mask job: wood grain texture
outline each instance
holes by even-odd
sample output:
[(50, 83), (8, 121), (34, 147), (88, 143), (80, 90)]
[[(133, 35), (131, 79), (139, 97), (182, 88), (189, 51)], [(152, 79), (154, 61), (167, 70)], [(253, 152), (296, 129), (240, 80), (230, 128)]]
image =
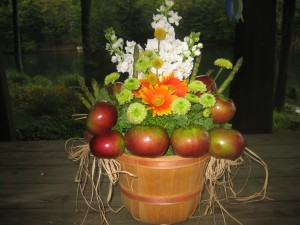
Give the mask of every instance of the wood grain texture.
[[(81, 196), (76, 197), (77, 187), (74, 179), (78, 165), (68, 159), (64, 140), (56, 141), (18, 142), (0, 142), (0, 224), (6, 225), (47, 225), (51, 224), (68, 225), (81, 224), (85, 214), (86, 206)], [(258, 134), (260, 135), (246, 135), (247, 146), (261, 157), (268, 166), (270, 176), (267, 195), (274, 200), (269, 200), (239, 205), (224, 203), (225, 208), (244, 225), (295, 225), (300, 223), (300, 194), (299, 190), (300, 184), (300, 135), (296, 134), (282, 135)], [(200, 215), (197, 209), (193, 217), (177, 225), (204, 225), (219, 224), (223, 224), (220, 210), (216, 207), (214, 216), (197, 217)], [(252, 169), (247, 186), (244, 192), (245, 195), (258, 191), (264, 179), (264, 170), (258, 165), (252, 162)], [(110, 212), (106, 214), (111, 225), (143, 225), (144, 223), (136, 221), (127, 210), (123, 209), (117, 214)], [(240, 188), (245, 181), (245, 177), (249, 172), (249, 164), (247, 160), (245, 165), (241, 167), (235, 181), (236, 188)], [(84, 224), (89, 225), (99, 224), (99, 215), (95, 211), (90, 211)], [(115, 185), (113, 198), (111, 204), (115, 208), (122, 206), (119, 188)], [(233, 220), (226, 216), (228, 225), (238, 224)], [(107, 185), (103, 184), (102, 188), (103, 194), (107, 193)], [(203, 198), (208, 195), (205, 191)], [(104, 179), (104, 183), (109, 181)]]

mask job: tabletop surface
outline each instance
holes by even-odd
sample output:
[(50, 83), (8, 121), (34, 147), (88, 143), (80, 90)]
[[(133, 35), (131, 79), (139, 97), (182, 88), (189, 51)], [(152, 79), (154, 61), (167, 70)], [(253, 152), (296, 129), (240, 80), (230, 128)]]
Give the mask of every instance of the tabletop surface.
[[(64, 140), (52, 141), (6, 142), (0, 142), (0, 224), (6, 225), (38, 225), (55, 224), (68, 225), (81, 224), (84, 218), (87, 207), (80, 195), (77, 199), (77, 186), (74, 179), (79, 164), (68, 159)], [(256, 135), (245, 135), (247, 147), (261, 157), (268, 167), (269, 175), (267, 194), (267, 199), (261, 201), (244, 204), (223, 204), (227, 211), (242, 224), (247, 225), (287, 225), (300, 224), (300, 138), (300, 134), (260, 134)], [(241, 171), (241, 177), (249, 177), (245, 194), (259, 191), (264, 181), (266, 171), (259, 165), (247, 160)], [(184, 222), (178, 223), (180, 225), (203, 225), (224, 224), (220, 210), (216, 206), (214, 214), (199, 218), (200, 213), (197, 209), (193, 217)], [(110, 225), (140, 225), (145, 224), (135, 220), (125, 208), (118, 213), (108, 212), (106, 216)], [(85, 225), (99, 224), (99, 214), (91, 210), (84, 221)], [(115, 208), (122, 206), (117, 184), (114, 188), (114, 195), (110, 206)], [(239, 223), (225, 215), (227, 225)], [(237, 187), (243, 183), (242, 179), (236, 179)], [(252, 170), (249, 174), (250, 163)]]

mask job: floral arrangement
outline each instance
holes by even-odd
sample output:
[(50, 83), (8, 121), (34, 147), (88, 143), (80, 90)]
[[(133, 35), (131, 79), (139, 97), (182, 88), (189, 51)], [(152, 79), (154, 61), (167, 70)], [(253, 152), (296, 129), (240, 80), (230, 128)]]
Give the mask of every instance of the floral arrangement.
[[(200, 157), (208, 153), (211, 157), (205, 172), (206, 182), (210, 195), (208, 208), (212, 207), (212, 202), (217, 200), (216, 185), (228, 186), (235, 196), (229, 176), (232, 166), (243, 165), (242, 152), (260, 164), (267, 170), (263, 161), (254, 153), (245, 146), (243, 135), (231, 127), (230, 121), (236, 112), (236, 108), (233, 101), (221, 94), (228, 86), (242, 64), (242, 57), (233, 65), (229, 60), (222, 58), (216, 59), (214, 63), (216, 69), (204, 75), (197, 75), (200, 62), (203, 45), (200, 41), (200, 33), (194, 32), (185, 37), (183, 41), (176, 38), (174, 25), (178, 27), (181, 17), (171, 9), (175, 2), (167, 0), (157, 10), (158, 14), (154, 15), (151, 25), (154, 31), (154, 37), (143, 46), (133, 41), (125, 41), (117, 36), (112, 27), (105, 30), (105, 36), (107, 40), (106, 49), (110, 54), (112, 63), (116, 64), (116, 71), (106, 76), (102, 88), (96, 81), (92, 80), (92, 91), (86, 86), (84, 78), (79, 77), (79, 81), (82, 91), (77, 93), (82, 102), (89, 110), (89, 114), (79, 114), (80, 118), (86, 119), (86, 132), (81, 144), (68, 147), (71, 159), (75, 161), (81, 161), (76, 182), (91, 180), (92, 185), (92, 196), (95, 195), (102, 212), (105, 211), (98, 189), (103, 168), (113, 184), (118, 182), (119, 173), (125, 173), (115, 159), (124, 153), (151, 158), (172, 155), (177, 155), (181, 157)], [(268, 179), (259, 193), (249, 197), (246, 201), (265, 197), (267, 182)], [(216, 81), (224, 70), (228, 70), (228, 75), (222, 84), (218, 88)], [(98, 178), (94, 181), (96, 163), (98, 167)], [(85, 183), (80, 189), (84, 192)], [(90, 152), (93, 156), (91, 165)], [(124, 81), (119, 81), (126, 75)], [(215, 70), (217, 75), (212, 75)]]
[[(195, 126), (203, 128), (207, 131), (217, 128), (231, 128), (228, 123), (235, 113), (235, 107), (233, 101), (220, 95), (232, 80), (242, 63), (241, 58), (234, 67), (229, 60), (222, 58), (215, 60), (214, 64), (218, 69), (217, 76), (197, 76), (203, 45), (200, 41), (200, 33), (193, 32), (182, 41), (176, 38), (174, 26), (178, 26), (181, 18), (178, 13), (171, 10), (174, 3), (173, 1), (167, 1), (157, 10), (159, 14), (153, 16), (153, 21), (151, 25), (154, 30), (154, 39), (148, 39), (144, 48), (132, 40), (125, 43), (123, 39), (117, 37), (112, 27), (105, 30), (105, 36), (107, 40), (106, 49), (110, 52), (112, 62), (116, 64), (116, 71), (106, 76), (104, 82), (104, 87), (101, 91), (94, 80), (94, 98), (88, 98), (92, 95), (81, 79), (81, 85), (87, 97), (79, 95), (84, 104), (93, 111), (92, 107), (96, 101), (106, 101), (112, 103), (117, 111), (116, 119), (108, 128), (124, 134), (131, 128), (135, 126), (161, 126), (171, 138), (173, 131), (179, 128), (186, 128)], [(220, 117), (219, 101), (226, 102), (231, 102), (231, 111), (222, 121), (218, 121)], [(230, 70), (228, 77), (221, 86), (217, 89), (216, 81), (223, 70)], [(99, 124), (94, 117), (88, 115), (87, 129), (92, 135), (97, 134), (91, 127)], [(172, 155), (174, 152), (170, 145), (164, 155)], [(122, 73), (128, 76), (124, 82), (119, 82)], [(242, 150), (238, 150), (239, 156)]]

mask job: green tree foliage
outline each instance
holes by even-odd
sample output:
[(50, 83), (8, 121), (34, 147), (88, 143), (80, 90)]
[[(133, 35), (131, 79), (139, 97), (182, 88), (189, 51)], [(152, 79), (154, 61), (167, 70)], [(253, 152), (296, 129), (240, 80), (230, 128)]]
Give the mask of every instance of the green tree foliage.
[[(81, 45), (81, 17), (80, 0), (19, 0), (21, 38), (23, 49), (27, 51), (31, 50), (35, 50), (45, 46), (56, 46), (70, 44)], [(152, 21), (152, 15), (156, 13), (156, 8), (161, 4), (162, 0), (92, 0), (91, 23), (91, 41), (92, 51), (102, 55), (101, 50), (103, 50), (105, 45), (104, 30), (111, 26), (115, 28), (117, 34), (126, 40), (135, 40), (140, 43), (145, 43), (147, 38), (153, 36), (153, 31), (150, 25)], [(201, 31), (201, 42), (229, 42), (233, 40), (235, 24), (228, 21), (225, 11), (225, 0), (175, 0), (175, 9), (183, 18), (175, 33), (181, 38), (187, 35), (192, 31)], [(0, 9), (0, 25), (3, 31), (4, 46), (6, 51), (13, 51), (12, 24), (12, 12), (11, 1), (5, 1), (9, 4), (1, 4)], [(293, 29), (296, 37), (299, 37), (300, 27), (299, 1), (297, 1), (296, 11)]]
[[(68, 44), (81, 44), (80, 15), (80, 6), (79, 1), (75, 0), (19, 0), (19, 14), (22, 46), (24, 51), (32, 51), (45, 46), (49, 46)], [(13, 38), (12, 17), (12, 7), (10, 3), (7, 5), (0, 5), (0, 15), (2, 30), (4, 31), (3, 36), (6, 51), (13, 51)]]
[(0, 29), (2, 33), (0, 34), (2, 35), (1, 40), (6, 44), (3, 44), (3, 48), (5, 48), (5, 50), (11, 50), (11, 52), (14, 48), (13, 30), (12, 15), (12, 8), (8, 3), (6, 4), (1, 4), (0, 7)]
[[(81, 42), (81, 12), (79, 0), (20, 0), (19, 4), (20, 14), (20, 25), (22, 40), (22, 45), (25, 51), (35, 50), (42, 47), (70, 44), (75, 44), (79, 45)], [(140, 43), (145, 43), (147, 38), (153, 36), (153, 31), (150, 25), (152, 21), (152, 15), (156, 13), (156, 8), (161, 4), (162, 0), (123, 0), (125, 1), (113, 0), (92, 1), (91, 24), (91, 45), (94, 52), (104, 49), (105, 42), (103, 30), (111, 26), (115, 29), (118, 35), (126, 40), (134, 40)], [(211, 41), (231, 39), (232, 35), (232, 28), (228, 23), (225, 16), (224, 1), (216, 0), (209, 1), (201, 0), (175, 0), (175, 9), (183, 18), (180, 25), (177, 30), (177, 34), (180, 38), (189, 34), (190, 30), (201, 31), (203, 40)], [(0, 15), (4, 32), (4, 39), (6, 50), (13, 50), (12, 35), (12, 28), (11, 21), (12, 15), (11, 4), (1, 6)]]
[(227, 18), (225, 12), (225, 0), (209, 0), (211, 1), (203, 0), (197, 0), (190, 3), (182, 13), (183, 17), (183, 21), (181, 30), (181, 34), (185, 35), (192, 31), (197, 32), (202, 32), (200, 37), (203, 42), (212, 42), (216, 43), (221, 42), (232, 42), (234, 35), (234, 23), (230, 23)]
[(43, 0), (43, 6), (40, 12), (43, 19), (44, 26), (43, 26), (41, 31), (43, 35), (44, 39), (47, 43), (57, 44), (76, 43), (80, 43), (80, 28), (80, 15), (80, 9), (78, 8), (78, 4), (74, 4), (69, 0)]
[(20, 1), (19, 6), (19, 14), (21, 38), (22, 46), (24, 50), (29, 51), (37, 49), (43, 41), (42, 26), (43, 28), (44, 24), (43, 19), (41, 14), (41, 10), (43, 6), (40, 1), (22, 0), (24, 1)]
[(84, 120), (75, 120), (71, 115), (78, 113), (86, 113), (86, 110), (78, 99), (73, 90), (74, 89), (67, 87), (71, 84), (77, 82), (75, 74), (63, 76), (58, 80), (54, 82), (45, 77), (40, 76), (30, 77), (30, 76), (13, 71), (8, 71), (7, 75), (8, 85), (13, 111), (13, 116), (16, 129), (16, 136), (17, 140), (40, 140), (63, 139), (67, 139), (71, 136), (77, 137), (75, 136), (81, 137), (85, 126)]
[(296, 1), (296, 9), (294, 19), (293, 28), (295, 40), (297, 37), (298, 45), (300, 45), (300, 1), (298, 1), (300, 0)]

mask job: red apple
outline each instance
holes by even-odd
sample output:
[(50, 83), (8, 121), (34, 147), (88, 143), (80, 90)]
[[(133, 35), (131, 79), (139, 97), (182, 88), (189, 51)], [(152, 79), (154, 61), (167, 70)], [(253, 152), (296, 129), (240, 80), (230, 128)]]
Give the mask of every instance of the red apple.
[(232, 99), (227, 98), (222, 95), (217, 95), (215, 96), (216, 100), (216, 104), (211, 108), (211, 118), (212, 118), (214, 123), (219, 124), (223, 124), (228, 122), (232, 119), (235, 114), (236, 110), (236, 107)]
[(218, 158), (234, 160), (238, 158), (242, 153), (244, 149), (245, 145), (244, 138), (240, 132), (236, 130), (232, 129), (231, 129), (218, 128), (211, 131), (210, 132), (210, 145), (208, 151), (213, 157)]
[(169, 138), (167, 133), (165, 129), (159, 126), (142, 126), (138, 125), (131, 128), (126, 132), (125, 137), (125, 145), (128, 150), (133, 154), (138, 156), (149, 157), (158, 157), (163, 155), (166, 151), (169, 145)]
[(90, 145), (90, 150), (94, 156), (98, 157), (99, 158), (116, 158), (123, 153), (125, 146), (123, 135), (119, 132), (115, 130), (111, 130), (103, 134), (98, 134), (94, 136), (93, 137), (90, 142), (89, 147)]
[[(215, 93), (217, 89), (217, 86), (215, 82), (214, 81), (213, 77), (205, 75), (201, 75), (196, 77), (196, 80), (202, 81), (206, 86), (208, 90), (206, 91), (210, 93)], [(196, 94), (199, 96), (202, 94), (200, 93)]]
[(210, 139), (209, 134), (204, 128), (197, 126), (191, 126), (193, 127), (183, 128), (179, 128), (173, 131), (173, 132), (170, 138), (171, 145), (175, 153), (180, 156), (185, 157), (199, 157), (203, 155), (208, 151)]
[(104, 101), (100, 101), (95, 103), (89, 112), (89, 113), (86, 120), (86, 127), (88, 131), (92, 134), (100, 134), (105, 132), (109, 130), (116, 124), (117, 120), (117, 111), (115, 107), (112, 103)]

